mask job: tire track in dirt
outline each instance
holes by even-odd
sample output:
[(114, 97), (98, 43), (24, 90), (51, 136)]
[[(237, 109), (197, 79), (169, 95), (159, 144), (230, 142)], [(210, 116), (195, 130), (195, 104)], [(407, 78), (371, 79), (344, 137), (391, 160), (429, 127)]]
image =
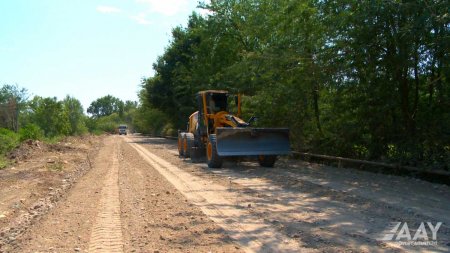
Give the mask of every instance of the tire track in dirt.
[(246, 252), (314, 252), (315, 249), (303, 247), (300, 243), (280, 233), (274, 228), (259, 218), (254, 216), (244, 208), (243, 208), (228, 200), (237, 198), (226, 187), (212, 183), (203, 179), (186, 172), (131, 141), (128, 137), (127, 140), (130, 145), (151, 165), (179, 190), (188, 199), (197, 206), (217, 224), (226, 230), (230, 236), (238, 242)]
[[(405, 178), (347, 169), (328, 168), (295, 160), (281, 159), (276, 169), (261, 168), (254, 162), (242, 161), (238, 163), (228, 162), (220, 169), (210, 169), (204, 164), (194, 164), (188, 159), (180, 159), (175, 153), (177, 149), (176, 142), (157, 138), (134, 137), (134, 141), (158, 157), (170, 162), (178, 168), (207, 182), (221, 185), (230, 190), (223, 197), (240, 208), (263, 220), (285, 236), (296, 239), (303, 247), (312, 248), (322, 252), (448, 252), (449, 240), (449, 232), (446, 219), (448, 188), (410, 178)], [(421, 222), (428, 221), (434, 223), (444, 221), (440, 229), (436, 246), (408, 246), (389, 241), (380, 240), (387, 231), (392, 221), (404, 221), (413, 229), (417, 228)], [(238, 198), (230, 199), (232, 191)]]
[(121, 227), (120, 212), (119, 185), (118, 186), (119, 168), (118, 154), (119, 146), (118, 148), (119, 143), (115, 137), (114, 139), (114, 146), (109, 148), (113, 149), (111, 153), (111, 159), (108, 164), (104, 165), (109, 167), (109, 171), (105, 179), (98, 208), (99, 211), (92, 230), (89, 246), (89, 252), (95, 252), (116, 253), (123, 252), (123, 240)]

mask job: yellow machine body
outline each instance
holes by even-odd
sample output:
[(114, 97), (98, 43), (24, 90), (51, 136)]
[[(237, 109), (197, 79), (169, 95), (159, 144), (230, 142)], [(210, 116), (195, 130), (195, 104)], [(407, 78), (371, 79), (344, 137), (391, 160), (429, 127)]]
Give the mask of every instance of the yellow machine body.
[[(289, 129), (285, 128), (257, 128), (251, 127), (251, 121), (247, 122), (241, 119), (241, 95), (229, 95), (227, 91), (221, 90), (208, 90), (200, 91), (197, 95), (198, 110), (190, 115), (187, 130), (186, 132), (180, 132), (179, 137), (179, 147), (180, 155), (193, 157), (205, 152), (209, 167), (220, 167), (222, 163), (222, 158), (233, 156), (257, 156), (263, 166), (266, 165), (273, 166), (276, 155), (284, 155), (290, 153), (289, 137)], [(230, 103), (230, 98), (234, 98), (236, 114), (234, 115), (229, 112)]]

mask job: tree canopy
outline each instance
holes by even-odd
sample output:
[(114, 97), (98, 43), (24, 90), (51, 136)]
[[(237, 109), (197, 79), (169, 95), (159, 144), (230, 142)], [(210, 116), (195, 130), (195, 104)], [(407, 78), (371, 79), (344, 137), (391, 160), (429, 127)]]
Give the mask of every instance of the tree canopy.
[(97, 118), (100, 117), (104, 116), (108, 116), (114, 113), (119, 113), (121, 116), (124, 110), (124, 103), (118, 98), (111, 96), (112, 95), (108, 95), (103, 97), (99, 98), (91, 103), (92, 104), (88, 107), (87, 112)]
[(449, 2), (440, 0), (365, 1), (347, 0), (342, 1), (292, 0), (275, 1), (265, 0), (240, 1), (236, 0), (216, 0), (201, 6), (210, 12), (206, 17), (193, 13), (186, 27), (177, 27), (172, 30), (172, 39), (164, 52), (153, 65), (156, 75), (144, 80), (145, 97), (150, 107), (163, 112), (168, 121), (178, 128), (184, 127), (187, 118), (195, 109), (194, 94), (202, 89), (217, 88), (244, 93), (244, 112), (246, 116), (257, 114), (264, 126), (288, 126), (291, 130), (291, 140), (295, 149), (358, 158), (395, 161), (413, 165), (446, 168), (450, 167), (450, 91), (449, 79), (450, 27)]

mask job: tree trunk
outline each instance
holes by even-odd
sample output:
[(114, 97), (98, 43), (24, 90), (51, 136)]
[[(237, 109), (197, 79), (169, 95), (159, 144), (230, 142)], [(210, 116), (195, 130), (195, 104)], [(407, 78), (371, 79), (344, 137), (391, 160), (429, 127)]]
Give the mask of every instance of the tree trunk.
[(320, 134), (322, 134), (322, 129), (320, 121), (320, 116), (319, 99), (319, 86), (316, 81), (313, 90), (313, 99), (315, 116), (317, 127), (318, 131), (319, 129)]

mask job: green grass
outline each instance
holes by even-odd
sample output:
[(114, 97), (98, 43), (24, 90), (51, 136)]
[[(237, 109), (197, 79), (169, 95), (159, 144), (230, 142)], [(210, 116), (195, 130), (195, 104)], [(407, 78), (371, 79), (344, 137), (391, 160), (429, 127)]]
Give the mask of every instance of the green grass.
[(49, 144), (55, 144), (61, 141), (66, 137), (64, 136), (55, 136), (53, 137), (46, 137), (42, 140), (46, 143)]
[(61, 161), (57, 161), (57, 162), (47, 165), (47, 169), (51, 171), (55, 171), (59, 172), (63, 170), (64, 168), (63, 163)]
[(20, 144), (19, 139), (19, 135), (16, 133), (7, 129), (1, 128), (0, 129), (0, 169), (3, 169), (7, 167), (10, 163), (8, 159), (6, 158), (6, 154), (15, 148)]
[(91, 132), (93, 135), (99, 136), (104, 134), (105, 132), (101, 130), (96, 129)]
[(19, 141), (19, 135), (16, 133), (7, 129), (1, 128), (0, 129), (0, 156), (6, 154), (18, 146), (20, 142)]
[(9, 161), (4, 157), (0, 155), (0, 170), (5, 168), (9, 165)]

